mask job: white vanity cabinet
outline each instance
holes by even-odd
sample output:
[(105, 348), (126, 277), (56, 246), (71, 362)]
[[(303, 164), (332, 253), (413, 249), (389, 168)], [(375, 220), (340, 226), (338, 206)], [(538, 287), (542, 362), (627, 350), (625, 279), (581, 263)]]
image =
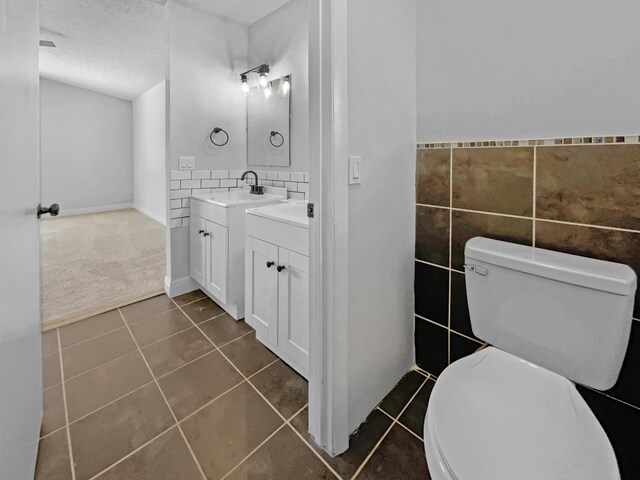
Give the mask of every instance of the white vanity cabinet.
[(298, 220), (291, 218), (287, 221), (279, 215), (280, 211), (298, 207), (299, 203), (251, 209), (247, 211), (246, 220), (245, 275), (245, 321), (254, 328), (258, 339), (306, 378), (308, 374), (309, 362), (309, 261), (308, 223), (306, 216)]
[(208, 295), (236, 320), (244, 318), (245, 297), (244, 293), (245, 225), (244, 213), (246, 209), (259, 204), (271, 204), (279, 202), (286, 198), (286, 190), (272, 188), (265, 194), (260, 196), (252, 195), (244, 191), (223, 192), (209, 196), (195, 195), (190, 198), (190, 276)]
[(200, 217), (192, 216), (190, 222), (190, 266), (191, 276), (207, 291), (224, 304), (227, 304), (228, 260), (229, 241), (228, 228)]

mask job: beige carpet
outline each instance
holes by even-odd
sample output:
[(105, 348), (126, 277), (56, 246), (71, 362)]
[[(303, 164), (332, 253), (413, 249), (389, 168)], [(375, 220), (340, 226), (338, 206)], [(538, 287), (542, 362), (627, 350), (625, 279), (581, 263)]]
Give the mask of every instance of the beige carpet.
[(164, 226), (136, 210), (129, 209), (110, 212), (44, 219), (41, 223), (41, 271), (43, 322), (44, 329), (70, 321), (77, 320), (162, 292), (166, 267), (166, 242)]

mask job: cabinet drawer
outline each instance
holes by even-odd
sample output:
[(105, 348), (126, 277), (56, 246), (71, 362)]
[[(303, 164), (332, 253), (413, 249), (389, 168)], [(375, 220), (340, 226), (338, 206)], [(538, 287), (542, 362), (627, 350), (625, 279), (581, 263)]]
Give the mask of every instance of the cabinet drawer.
[(193, 216), (197, 216), (214, 223), (224, 226), (228, 226), (228, 209), (193, 197), (190, 198), (190, 214)]
[(298, 253), (305, 256), (309, 256), (309, 231), (307, 228), (296, 226), (286, 223), (280, 222), (255, 215), (250, 214), (246, 214), (246, 235), (253, 237)]

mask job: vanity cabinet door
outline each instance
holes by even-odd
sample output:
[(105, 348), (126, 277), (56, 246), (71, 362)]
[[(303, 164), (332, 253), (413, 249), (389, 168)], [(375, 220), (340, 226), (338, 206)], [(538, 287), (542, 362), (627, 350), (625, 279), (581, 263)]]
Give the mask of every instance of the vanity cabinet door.
[(283, 248), (279, 248), (279, 255), (278, 264), (281, 270), (278, 275), (278, 346), (295, 369), (306, 378), (308, 374), (309, 354), (309, 258)]
[(261, 340), (269, 343), (272, 349), (277, 346), (278, 288), (278, 247), (252, 237), (246, 237), (245, 260), (245, 321), (256, 330), (257, 335)]
[(205, 226), (205, 220), (196, 216), (191, 216), (190, 221), (190, 276), (197, 281), (200, 285), (204, 286), (206, 281), (205, 268), (205, 249), (206, 241), (204, 236)]
[(223, 303), (227, 303), (228, 267), (228, 228), (209, 221), (205, 221), (206, 255), (206, 282), (205, 286), (208, 291)]

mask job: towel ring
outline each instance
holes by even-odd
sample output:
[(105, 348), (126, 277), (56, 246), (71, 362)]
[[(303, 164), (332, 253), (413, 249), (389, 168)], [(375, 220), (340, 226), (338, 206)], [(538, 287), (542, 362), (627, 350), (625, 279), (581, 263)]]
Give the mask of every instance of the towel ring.
[[(284, 136), (280, 133), (276, 131), (271, 131), (270, 138), (269, 140), (272, 146), (279, 148), (283, 146), (285, 142)], [(273, 138), (278, 136), (281, 138), (281, 142), (279, 144), (275, 144), (273, 140)]]
[[(212, 132), (211, 132), (209, 137), (212, 143), (217, 146), (221, 147), (227, 144), (229, 140), (229, 136), (227, 132), (223, 129), (219, 127), (215, 127)], [(214, 135), (215, 135), (222, 132), (225, 135), (226, 139), (223, 143), (216, 143), (214, 140)]]

